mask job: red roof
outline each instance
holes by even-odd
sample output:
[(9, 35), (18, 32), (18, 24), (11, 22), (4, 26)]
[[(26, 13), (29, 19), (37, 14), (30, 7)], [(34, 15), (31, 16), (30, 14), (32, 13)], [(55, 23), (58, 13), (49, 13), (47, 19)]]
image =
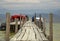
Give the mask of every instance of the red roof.
[(10, 17), (12, 18), (10, 19), (20, 18), (20, 17), (24, 19), (27, 17), (24, 15), (14, 15)]

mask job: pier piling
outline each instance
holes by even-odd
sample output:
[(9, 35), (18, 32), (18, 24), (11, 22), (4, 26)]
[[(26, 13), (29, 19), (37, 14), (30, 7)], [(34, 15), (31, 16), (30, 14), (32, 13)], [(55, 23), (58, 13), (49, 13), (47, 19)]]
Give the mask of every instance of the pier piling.
[(18, 20), (19, 19), (15, 18), (15, 24), (16, 22), (15, 29), (15, 33), (19, 32), (18, 31)]
[(50, 17), (50, 22), (49, 20), (50, 28), (49, 26), (50, 30), (49, 41), (53, 41), (53, 14), (51, 13), (49, 17)]
[(21, 27), (21, 15), (20, 17), (20, 29)]
[(9, 37), (10, 31), (10, 13), (7, 12), (6, 15), (6, 41), (9, 41)]
[(36, 12), (34, 18), (34, 22), (36, 25)]

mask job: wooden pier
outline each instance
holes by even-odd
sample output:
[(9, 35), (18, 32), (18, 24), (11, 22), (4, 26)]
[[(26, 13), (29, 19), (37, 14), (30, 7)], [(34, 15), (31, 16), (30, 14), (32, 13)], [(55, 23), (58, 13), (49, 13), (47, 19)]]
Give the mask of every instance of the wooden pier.
[[(9, 40), (10, 27), (10, 15), (11, 14), (7, 13), (6, 18), (6, 41), (53, 41), (53, 14), (51, 12), (49, 19), (51, 20), (49, 22), (50, 26), (49, 33), (50, 31), (49, 36), (46, 35), (45, 30), (46, 29), (45, 24), (45, 18), (42, 20), (44, 20), (43, 25), (43, 30), (41, 27), (41, 16), (40, 14), (39, 26), (36, 25), (36, 16), (35, 14), (34, 21), (33, 23), (31, 20), (27, 21), (25, 19), (25, 22), (22, 18), (23, 23), (24, 24), (20, 24), (20, 28), (19, 31), (17, 30), (18, 24), (17, 26), (18, 22), (17, 21), (19, 20), (16, 19), (15, 23), (16, 21), (15, 29), (15, 33), (17, 33), (13, 36), (15, 37), (13, 37), (10, 39)], [(21, 21), (19, 22), (21, 23)], [(47, 36), (47, 37), (46, 38), (46, 36)]]
[(41, 29), (38, 28), (38, 26), (36, 26), (33, 22), (29, 21), (27, 21), (23, 26), (12, 39), (9, 40), (12, 41), (48, 41), (48, 39), (46, 38), (41, 30)]

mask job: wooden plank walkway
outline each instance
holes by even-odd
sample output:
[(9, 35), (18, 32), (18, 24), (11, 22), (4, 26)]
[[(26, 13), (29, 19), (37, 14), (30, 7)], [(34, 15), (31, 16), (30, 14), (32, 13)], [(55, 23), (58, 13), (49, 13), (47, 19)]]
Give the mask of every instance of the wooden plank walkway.
[(9, 40), (12, 41), (48, 41), (48, 39), (46, 38), (41, 30), (42, 29), (37, 28), (39, 27), (37, 26), (32, 22), (30, 21), (27, 21), (23, 26), (16, 34), (14, 37)]

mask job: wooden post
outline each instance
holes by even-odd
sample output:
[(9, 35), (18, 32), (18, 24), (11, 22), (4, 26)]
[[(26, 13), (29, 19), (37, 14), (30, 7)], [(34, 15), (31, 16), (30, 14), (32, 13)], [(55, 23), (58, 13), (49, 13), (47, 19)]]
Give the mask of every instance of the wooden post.
[(23, 22), (22, 27), (24, 25), (24, 21), (26, 20), (22, 19)]
[(20, 29), (21, 27), (21, 15), (20, 17)]
[(25, 17), (23, 20), (24, 23), (23, 24), (25, 23), (27, 19)]
[(30, 20), (29, 19), (27, 15), (26, 16), (26, 21)]
[(10, 31), (10, 13), (6, 13), (6, 41), (9, 41), (9, 37)]
[(53, 41), (53, 14), (51, 12), (50, 17), (50, 24), (49, 22), (50, 26), (50, 30), (49, 41)]
[(43, 18), (43, 32), (46, 37), (45, 31), (46, 27), (45, 26), (45, 18)]
[(40, 13), (40, 16), (39, 25), (41, 29), (41, 15)]
[(27, 21), (27, 17), (25, 17), (25, 23)]
[(19, 19), (15, 18), (15, 24), (16, 22), (15, 29), (15, 33), (19, 32), (18, 31), (18, 20)]
[(34, 22), (36, 25), (36, 12), (34, 18)]
[(23, 17), (21, 23), (22, 21), (21, 26), (22, 27), (24, 23), (24, 20)]

